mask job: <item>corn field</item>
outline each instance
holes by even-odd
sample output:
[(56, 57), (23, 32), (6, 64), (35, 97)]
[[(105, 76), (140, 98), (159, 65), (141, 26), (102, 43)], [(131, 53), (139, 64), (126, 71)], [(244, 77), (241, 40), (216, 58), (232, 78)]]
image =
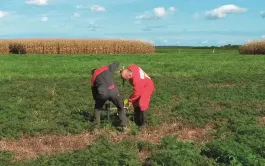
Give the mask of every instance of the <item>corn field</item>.
[(155, 48), (152, 44), (140, 41), (134, 40), (110, 40), (98, 39), (100, 40), (92, 39), (22, 39), (16, 39), (12, 40), (0, 40), (0, 54), (143, 54), (154, 53)]
[(241, 46), (239, 49), (240, 54), (265, 54), (265, 41), (252, 41), (254, 42), (249, 42)]

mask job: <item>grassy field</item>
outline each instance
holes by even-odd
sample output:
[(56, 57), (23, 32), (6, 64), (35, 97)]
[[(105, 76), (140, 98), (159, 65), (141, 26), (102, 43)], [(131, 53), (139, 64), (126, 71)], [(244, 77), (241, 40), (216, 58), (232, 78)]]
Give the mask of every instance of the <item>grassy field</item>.
[[(0, 138), (0, 165), (11, 162), (15, 165), (141, 165), (163, 165), (217, 165), (265, 165), (265, 57), (261, 55), (240, 55), (237, 50), (215, 50), (214, 55), (210, 49), (158, 49), (156, 54), (118, 55), (0, 55), (0, 130)], [(93, 125), (93, 102), (90, 87), (91, 69), (103, 65), (117, 61), (121, 63), (120, 67), (134, 63), (140, 66), (153, 80), (156, 88), (151, 99), (149, 114), (150, 135), (139, 130), (130, 122), (131, 133), (120, 135), (115, 126), (118, 117), (112, 116), (110, 125), (106, 120), (106, 116), (103, 117), (102, 129), (96, 130)], [(35, 143), (41, 142), (40, 138), (47, 139), (46, 143), (57, 147), (62, 137), (76, 134), (81, 136), (75, 139), (79, 144), (71, 145), (73, 152), (66, 148), (57, 151), (53, 149), (40, 157), (33, 156), (30, 160), (23, 160), (23, 154), (32, 154), (21, 150), (22, 144), (31, 152), (30, 143), (13, 143), (22, 137), (26, 141), (36, 137)], [(132, 88), (127, 82), (124, 87), (118, 73), (115, 73), (115, 81), (123, 99), (130, 95)], [(81, 144), (93, 136), (98, 136), (93, 144)], [(153, 140), (159, 136), (163, 139), (158, 143)], [(64, 144), (71, 144), (71, 140), (64, 139)], [(119, 141), (112, 141), (119, 138), (125, 138)], [(52, 145), (51, 138), (55, 139)], [(50, 156), (53, 152), (58, 154)], [(166, 136), (171, 134), (175, 136)]]

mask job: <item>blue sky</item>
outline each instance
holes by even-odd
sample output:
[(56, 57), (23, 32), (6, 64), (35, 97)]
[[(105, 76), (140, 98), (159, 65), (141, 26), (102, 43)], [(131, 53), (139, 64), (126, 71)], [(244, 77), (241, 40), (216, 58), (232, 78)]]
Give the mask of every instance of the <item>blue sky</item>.
[(160, 0), (0, 0), (0, 38), (99, 38), (109, 38), (136, 39), (151, 42), (157, 45), (208, 45), (242, 44), (251, 40), (260, 40), (265, 39), (265, 0), (222, 0), (218, 1), (210, 0), (168, 0), (164, 1)]

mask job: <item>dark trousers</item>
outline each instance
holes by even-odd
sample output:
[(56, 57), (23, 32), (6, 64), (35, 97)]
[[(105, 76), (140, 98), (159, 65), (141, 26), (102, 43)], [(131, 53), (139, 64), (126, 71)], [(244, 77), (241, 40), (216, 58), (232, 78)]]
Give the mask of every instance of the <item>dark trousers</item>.
[(109, 91), (109, 95), (108, 96), (104, 96), (98, 97), (95, 101), (95, 113), (96, 121), (99, 125), (100, 121), (100, 111), (103, 107), (106, 102), (107, 101), (109, 100), (110, 101), (117, 107), (118, 111), (119, 118), (121, 122), (120, 126), (125, 126), (127, 125), (126, 110), (124, 108), (123, 103), (121, 99), (117, 90), (115, 89), (113, 89)]
[(147, 110), (144, 111), (139, 108), (141, 107), (136, 107), (134, 110), (134, 117), (136, 125), (141, 126), (145, 126), (147, 122)]

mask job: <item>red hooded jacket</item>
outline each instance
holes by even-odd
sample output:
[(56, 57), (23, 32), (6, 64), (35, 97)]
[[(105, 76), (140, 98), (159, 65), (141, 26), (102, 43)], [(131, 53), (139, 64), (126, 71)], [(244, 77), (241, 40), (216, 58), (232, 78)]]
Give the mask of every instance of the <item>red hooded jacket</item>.
[(153, 90), (153, 83), (150, 77), (138, 66), (134, 64), (130, 64), (132, 65), (128, 66), (128, 69), (132, 71), (132, 77), (129, 81), (130, 83), (133, 87), (133, 91), (131, 95), (128, 100), (130, 101), (128, 102), (132, 102), (134, 101), (140, 97), (143, 91), (149, 90), (148, 86), (149, 88), (150, 86), (150, 90)]

